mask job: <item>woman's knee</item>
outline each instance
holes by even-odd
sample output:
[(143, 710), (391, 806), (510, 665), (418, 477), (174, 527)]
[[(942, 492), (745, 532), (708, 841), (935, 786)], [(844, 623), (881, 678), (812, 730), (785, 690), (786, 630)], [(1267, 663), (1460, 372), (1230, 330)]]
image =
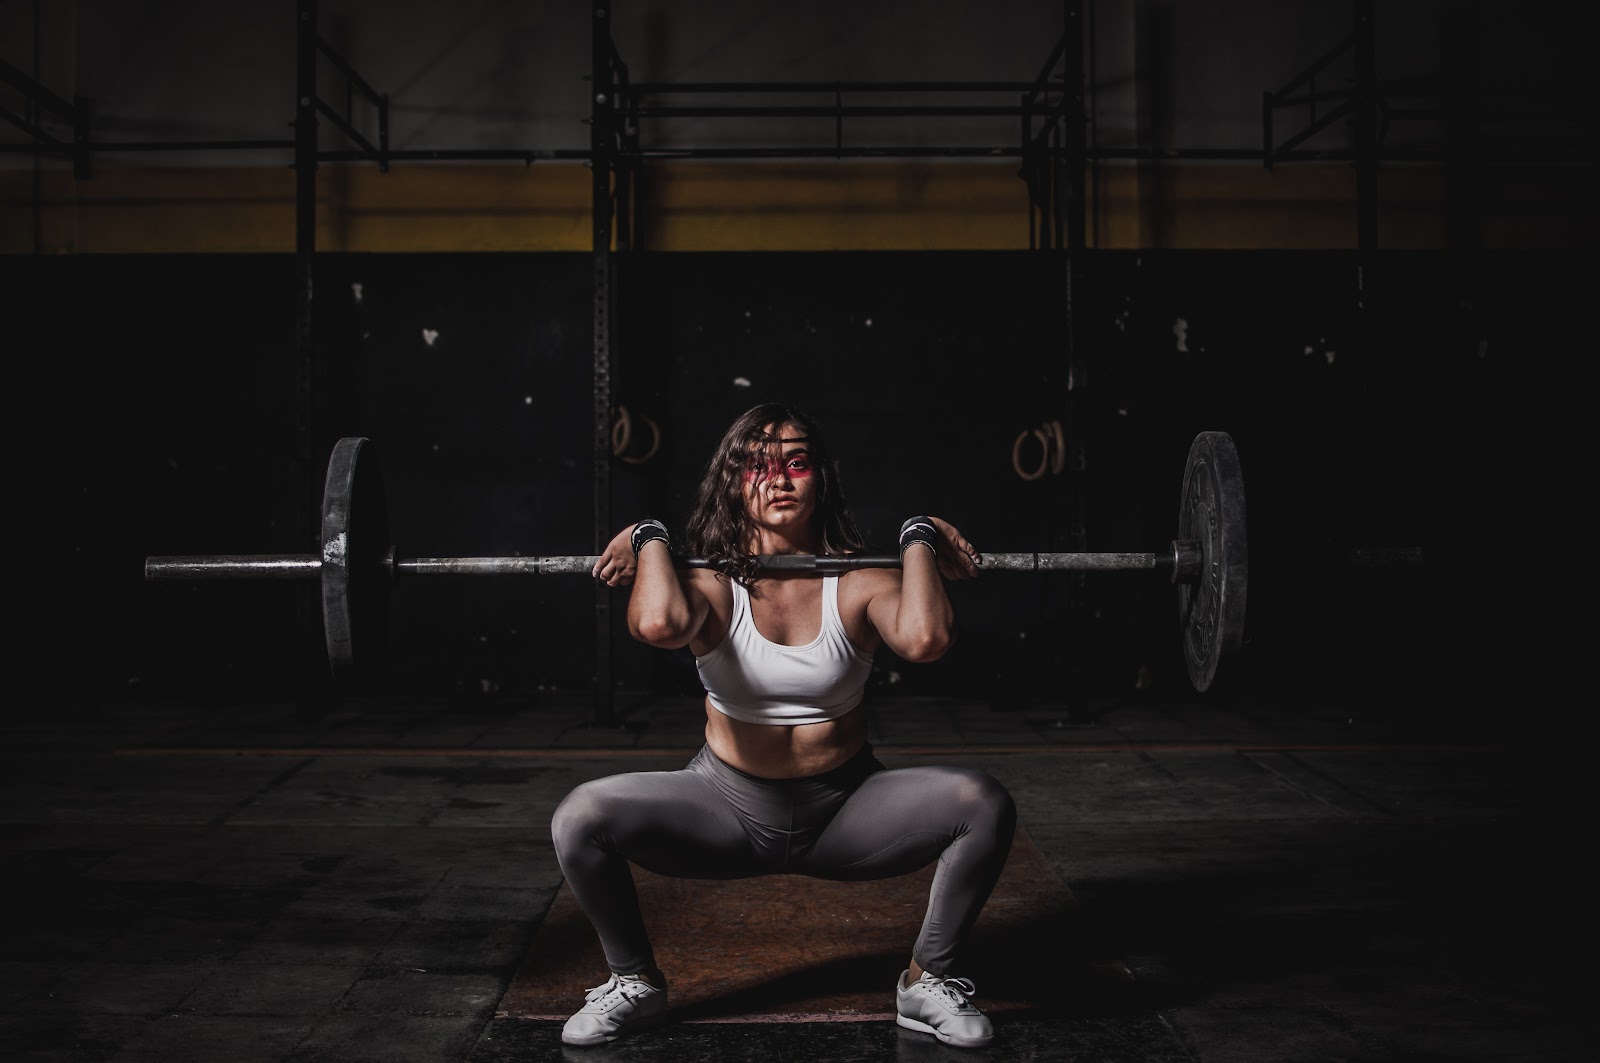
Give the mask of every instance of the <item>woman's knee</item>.
[(596, 841), (609, 832), (614, 807), (605, 778), (581, 784), (572, 790), (560, 803), (552, 816), (551, 833), (553, 843), (558, 854), (573, 851), (587, 842)]
[(974, 769), (952, 768), (951, 800), (961, 809), (965, 820), (970, 824), (981, 824), (994, 830), (1008, 830), (1014, 827), (1016, 819), (1015, 803), (1010, 793), (1001, 783), (988, 773)]

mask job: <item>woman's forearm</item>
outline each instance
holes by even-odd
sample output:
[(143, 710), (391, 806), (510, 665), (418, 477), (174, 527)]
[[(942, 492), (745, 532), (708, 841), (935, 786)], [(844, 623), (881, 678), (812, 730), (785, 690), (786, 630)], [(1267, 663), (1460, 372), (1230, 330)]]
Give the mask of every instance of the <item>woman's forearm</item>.
[(955, 641), (954, 611), (946, 592), (934, 552), (921, 545), (914, 544), (906, 550), (902, 560), (902, 579), (896, 621), (896, 652), (910, 661), (930, 661), (942, 656)]
[(687, 644), (692, 634), (692, 612), (665, 542), (654, 540), (643, 544), (637, 559), (638, 567), (628, 607), (629, 632), (637, 639), (657, 647), (675, 649)]

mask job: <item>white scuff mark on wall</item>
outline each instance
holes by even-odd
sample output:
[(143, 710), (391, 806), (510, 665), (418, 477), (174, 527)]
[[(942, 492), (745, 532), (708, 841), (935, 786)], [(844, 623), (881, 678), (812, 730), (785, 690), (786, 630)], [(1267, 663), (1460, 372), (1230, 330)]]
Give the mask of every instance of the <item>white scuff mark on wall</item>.
[(533, 398), (530, 394), (524, 397), (524, 404), (527, 406), (533, 406)]
[(1128, 408), (1117, 408), (1116, 413), (1120, 416), (1124, 417), (1128, 416)]
[(440, 449), (440, 445), (437, 443), (433, 443), (431, 447), (431, 451), (438, 452)]
[(1309, 345), (1305, 345), (1303, 352), (1303, 356), (1310, 357), (1314, 352), (1314, 348)]
[(1187, 333), (1189, 324), (1185, 318), (1179, 317), (1175, 320), (1172, 330), (1176, 340), (1176, 350), (1181, 353), (1189, 353), (1187, 342)]
[(1332, 365), (1336, 358), (1336, 351), (1330, 349), (1330, 350), (1325, 351), (1325, 357), (1327, 365)]
[(865, 327), (870, 328), (873, 326), (873, 321), (870, 317), (865, 319)]
[(364, 295), (364, 285), (360, 282), (352, 282), (351, 286), (353, 301), (358, 305), (362, 304)]
[(435, 342), (439, 335), (438, 331), (430, 328), (422, 328), (422, 336), (426, 344), (431, 347), (434, 346)]
[(346, 549), (346, 533), (341, 533), (325, 543), (323, 549), (323, 563), (332, 565), (341, 566), (345, 565)]
[(738, 377), (734, 378), (733, 383), (736, 387), (748, 388), (752, 386), (751, 380), (743, 376)]

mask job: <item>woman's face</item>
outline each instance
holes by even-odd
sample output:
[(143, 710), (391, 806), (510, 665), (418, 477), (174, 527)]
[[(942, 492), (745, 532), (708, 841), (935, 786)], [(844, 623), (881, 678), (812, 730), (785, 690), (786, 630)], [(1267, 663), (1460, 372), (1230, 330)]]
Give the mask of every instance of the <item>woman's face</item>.
[(800, 427), (791, 423), (766, 425), (763, 434), (774, 442), (753, 444), (744, 469), (743, 493), (747, 512), (756, 525), (787, 531), (808, 526), (815, 515), (818, 479), (811, 463), (809, 443)]

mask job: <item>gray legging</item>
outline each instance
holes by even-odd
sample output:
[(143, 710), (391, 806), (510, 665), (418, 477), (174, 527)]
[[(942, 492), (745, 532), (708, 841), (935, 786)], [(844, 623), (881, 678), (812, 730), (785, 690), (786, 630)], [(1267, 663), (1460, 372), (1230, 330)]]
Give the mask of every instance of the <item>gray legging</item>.
[(1015, 827), (1015, 805), (997, 780), (980, 771), (939, 765), (885, 770), (867, 745), (846, 763), (822, 775), (793, 779), (767, 779), (741, 772), (703, 748), (683, 771), (626, 773), (578, 785), (556, 809), (551, 831), (563, 874), (598, 933), (611, 971), (623, 974), (654, 970), (654, 960), (628, 861), (659, 874), (682, 878), (733, 879), (785, 872), (841, 881), (880, 879), (910, 873), (938, 859), (926, 916), (912, 955), (925, 971), (948, 976), (958, 948), (991, 892), (1008, 855)]

